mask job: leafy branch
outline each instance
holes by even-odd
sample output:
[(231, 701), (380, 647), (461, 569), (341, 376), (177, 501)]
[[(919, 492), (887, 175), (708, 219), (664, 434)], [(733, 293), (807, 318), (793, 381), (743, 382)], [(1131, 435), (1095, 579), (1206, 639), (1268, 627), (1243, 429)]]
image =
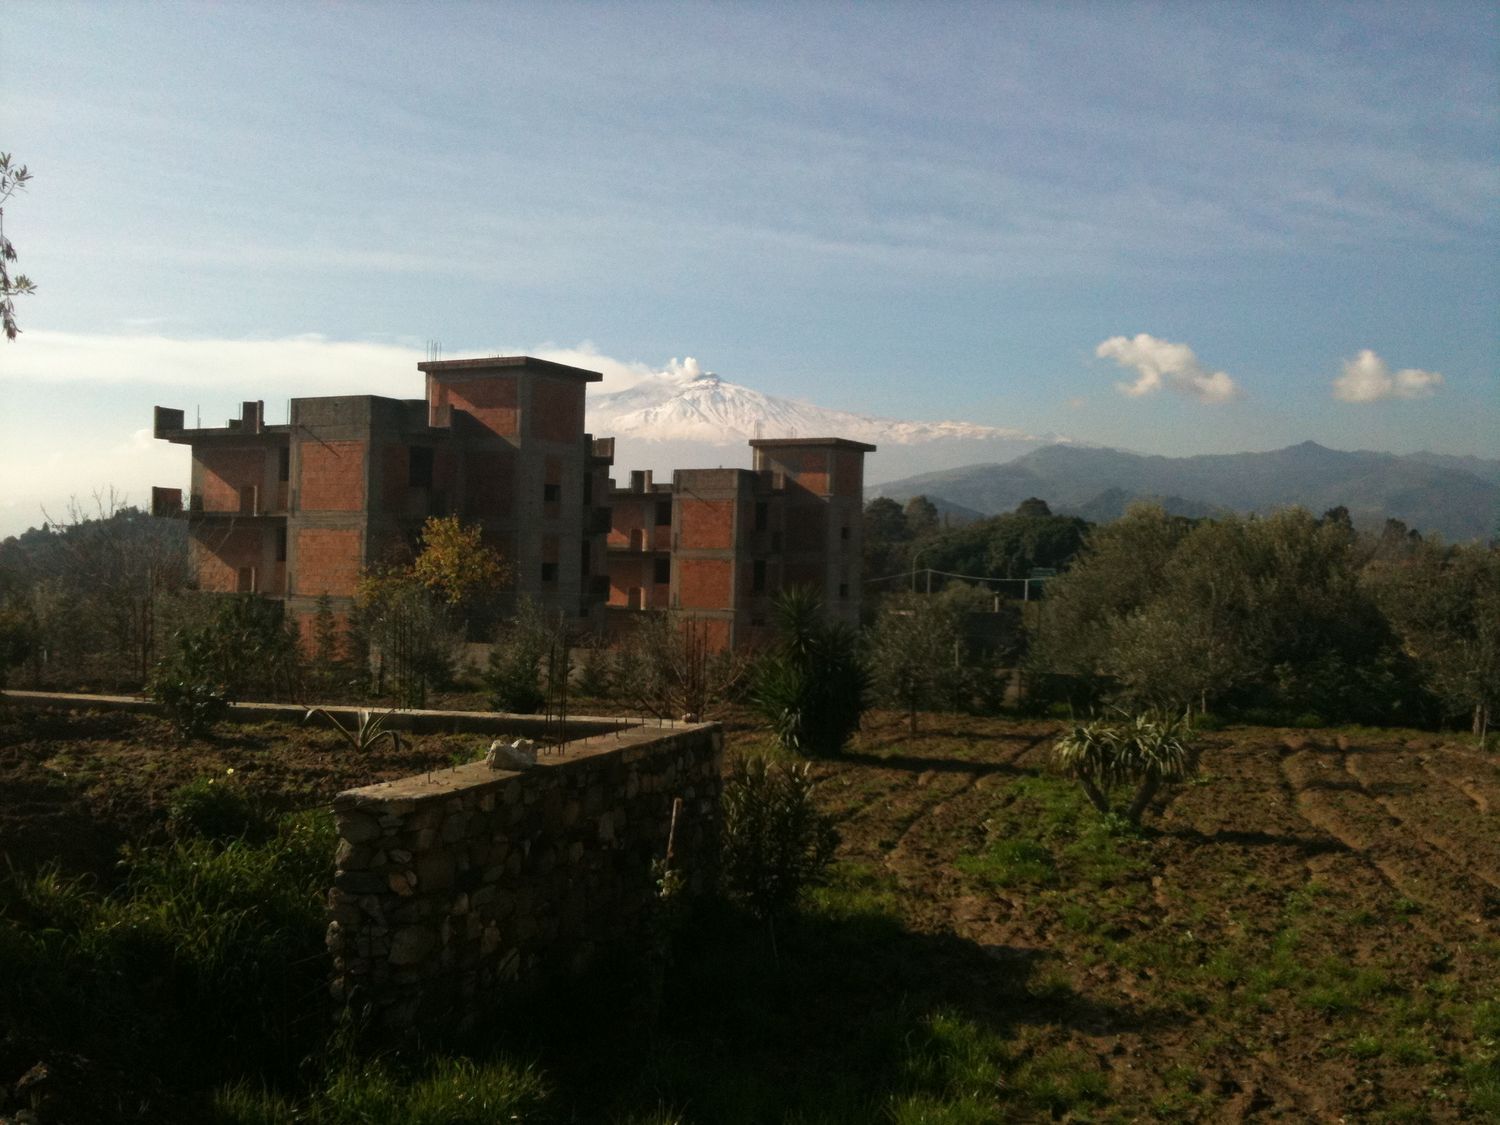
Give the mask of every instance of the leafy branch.
[[(37, 286), (25, 275), (18, 273), (12, 278), (9, 263), (17, 261), (17, 253), (11, 241), (5, 236), (3, 223), (4, 207), (0, 206), (0, 321), (7, 339), (14, 340), (20, 332), (14, 317), (14, 297), (34, 293)], [(14, 165), (10, 153), (0, 153), (0, 205), (18, 191), (23, 190), (32, 177), (26, 165)]]

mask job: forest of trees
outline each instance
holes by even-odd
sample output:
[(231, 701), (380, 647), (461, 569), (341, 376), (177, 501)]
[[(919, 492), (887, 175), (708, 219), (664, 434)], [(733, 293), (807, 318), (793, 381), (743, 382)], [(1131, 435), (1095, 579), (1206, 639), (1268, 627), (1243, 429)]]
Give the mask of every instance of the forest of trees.
[(866, 507), (866, 573), (877, 579), (870, 602), (872, 654), (887, 703), (912, 711), (946, 697), (962, 673), (921, 673), (955, 637), (954, 612), (940, 599), (901, 594), (931, 568), (949, 599), (965, 584), (947, 574), (972, 575), (971, 594), (985, 587), (1019, 597), (1017, 585), (992, 580), (1022, 578), (1041, 568), (1059, 571), (1026, 620), (1024, 668), (1031, 705), (1065, 705), (1080, 713), (1111, 705), (1209, 711), (1272, 722), (1465, 723), (1483, 737), (1500, 696), (1500, 544), (1451, 545), (1425, 538), (1392, 519), (1376, 537), (1356, 533), (1343, 507), (1315, 516), (1296, 508), (1258, 517), (1182, 518), (1146, 504), (1098, 527), (1051, 514), (1043, 500), (1028, 500), (1012, 513), (945, 529), (933, 504), (918, 496), (903, 506), (878, 498)]
[(13, 664), (29, 670), (31, 682), (85, 685), (102, 688), (139, 687), (160, 655), (178, 614), (189, 610), (178, 603), (190, 580), (186, 525), (179, 521), (155, 519), (138, 508), (119, 504), (112, 496), (100, 496), (87, 508), (75, 503), (62, 518), (0, 542), (0, 629)]

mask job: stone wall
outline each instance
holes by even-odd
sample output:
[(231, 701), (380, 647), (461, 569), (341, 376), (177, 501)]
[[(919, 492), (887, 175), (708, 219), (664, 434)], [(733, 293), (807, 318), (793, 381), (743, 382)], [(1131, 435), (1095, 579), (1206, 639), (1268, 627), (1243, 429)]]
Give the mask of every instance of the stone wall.
[(584, 970), (599, 950), (634, 936), (655, 895), (650, 863), (665, 854), (675, 797), (684, 800), (675, 839), (676, 860), (692, 886), (708, 877), (718, 835), (723, 733), (716, 723), (668, 728), (639, 726), (566, 743), (523, 772), (496, 771), (481, 763), (345, 792), (334, 803), (340, 839), (328, 934), (335, 999), (372, 1016), (376, 1033), (397, 1034), (429, 1021), (462, 1025), (512, 987)]

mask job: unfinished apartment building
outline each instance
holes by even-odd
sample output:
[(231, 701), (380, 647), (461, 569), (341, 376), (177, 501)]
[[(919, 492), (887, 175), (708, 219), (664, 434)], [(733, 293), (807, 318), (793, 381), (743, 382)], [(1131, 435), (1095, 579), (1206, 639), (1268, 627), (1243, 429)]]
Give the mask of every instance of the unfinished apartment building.
[(717, 650), (766, 640), (772, 627), (771, 603), (778, 592), (797, 585), (814, 588), (833, 615), (855, 626), (860, 618), (863, 458), (875, 446), (838, 438), (752, 439), (753, 469), (677, 469), (670, 484), (656, 483), (649, 472), (632, 472), (628, 486), (610, 491), (611, 529), (608, 542), (609, 608), (612, 628), (623, 628), (634, 611), (665, 610), (700, 620), (709, 646)]
[(240, 417), (219, 428), (185, 427), (183, 411), (156, 407), (155, 437), (192, 448), (191, 487), (153, 489), (153, 512), (186, 518), (198, 586), (205, 591), (254, 593), (281, 600), (306, 629), (324, 594), (340, 616), (350, 608), (361, 573), (375, 564), (409, 555), (428, 516), (453, 514), (482, 527), (486, 542), (500, 550), (514, 571), (508, 602), (524, 596), (582, 626), (625, 628), (633, 612), (664, 611), (700, 620), (713, 649), (754, 642), (767, 633), (774, 594), (793, 585), (811, 585), (835, 615), (854, 624), (859, 614), (863, 456), (875, 446), (834, 438), (753, 440), (754, 469), (678, 469), (669, 486), (633, 472), (628, 487), (612, 488), (613, 440), (595, 440), (584, 431), (585, 389), (600, 373), (524, 356), (423, 362), (426, 396), (413, 401), (366, 395), (292, 399), (287, 424), (266, 426), (262, 402), (244, 402)]
[(183, 411), (157, 407), (154, 436), (192, 448), (191, 482), (186, 504), (180, 489), (154, 489), (153, 512), (189, 519), (191, 552), (201, 590), (252, 593), (283, 600), (289, 611), (306, 621), (324, 594), (346, 612), (366, 567), (409, 554), (427, 517), (453, 515), (482, 526), (485, 541), (500, 550), (513, 568), (512, 599), (524, 595), (569, 618), (588, 617), (607, 599), (608, 579), (603, 565), (609, 521), (606, 500), (611, 442), (596, 443), (583, 431), (585, 386), (602, 375), (529, 356), (420, 362), (426, 381), (425, 399), (405, 400), (366, 395), (292, 399), (285, 425), (266, 425), (261, 402), (246, 402), (239, 417), (221, 428), (184, 428)]

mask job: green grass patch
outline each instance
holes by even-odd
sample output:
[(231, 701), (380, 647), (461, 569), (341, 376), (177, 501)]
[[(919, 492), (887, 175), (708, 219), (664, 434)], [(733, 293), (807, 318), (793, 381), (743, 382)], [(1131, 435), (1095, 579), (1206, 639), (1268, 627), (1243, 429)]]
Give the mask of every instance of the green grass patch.
[(959, 870), (1002, 887), (1023, 885), (1046, 886), (1055, 884), (1058, 880), (1058, 874), (1051, 850), (1037, 841), (1022, 838), (996, 841), (982, 854), (960, 856), (956, 862)]
[(9, 986), (0, 991), (0, 1014), (24, 1034), (174, 1082), (191, 1072), (209, 1084), (242, 1075), (289, 1076), (327, 1029), (324, 891), (332, 878), (333, 826), (327, 814), (303, 814), (280, 819), (264, 843), (188, 836), (166, 845), (132, 850), (124, 860), (128, 875), (120, 891), (101, 895), (84, 880), (63, 878), (52, 868), (31, 876), (13, 872), (0, 881), (0, 961), (8, 965)]
[(549, 1090), (535, 1068), (502, 1061), (479, 1063), (460, 1057), (438, 1057), (414, 1073), (406, 1073), (384, 1060), (359, 1061), (352, 1058), (326, 1076), (311, 1097), (300, 1102), (242, 1082), (216, 1093), (213, 1102), (214, 1121), (219, 1125), (367, 1125), (378, 1122), (400, 1122), (404, 1125), (490, 1125), (495, 1122), (531, 1120), (544, 1108)]
[(1017, 779), (1009, 788), (1006, 803), (996, 808), (984, 824), (986, 842), (981, 850), (958, 856), (958, 870), (994, 886), (1009, 887), (1106, 889), (1129, 881), (1141, 873), (1150, 848), (1136, 829), (1117, 818), (1100, 818), (1073, 782), (1051, 776), (1030, 776)]

